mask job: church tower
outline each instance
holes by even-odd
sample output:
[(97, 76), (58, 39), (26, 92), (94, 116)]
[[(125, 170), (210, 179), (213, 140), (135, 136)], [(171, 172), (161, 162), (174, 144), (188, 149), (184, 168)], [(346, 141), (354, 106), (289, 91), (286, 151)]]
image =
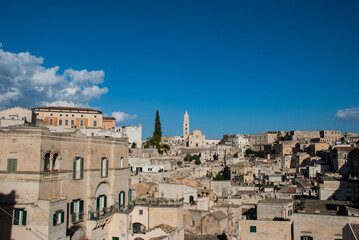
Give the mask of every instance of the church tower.
[(189, 120), (189, 116), (187, 112), (187, 109), (184, 115), (183, 128), (183, 136), (185, 140), (188, 138), (190, 131)]

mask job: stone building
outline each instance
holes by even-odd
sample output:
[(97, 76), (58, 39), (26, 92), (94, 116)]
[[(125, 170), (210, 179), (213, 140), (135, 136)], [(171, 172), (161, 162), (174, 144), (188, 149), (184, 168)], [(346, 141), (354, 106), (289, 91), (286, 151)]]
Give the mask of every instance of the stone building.
[(38, 119), (46, 121), (47, 126), (59, 126), (65, 128), (103, 128), (103, 113), (98, 110), (86, 108), (64, 107), (37, 107), (32, 109), (36, 114), (36, 119)]
[(341, 131), (333, 130), (324, 130), (320, 131), (320, 138), (322, 138), (326, 140), (329, 140), (333, 145), (336, 142), (340, 141), (342, 136)]
[(13, 108), (7, 109), (0, 111), (0, 127), (17, 126), (17, 125), (30, 124), (35, 125), (36, 121), (36, 117), (34, 112), (31, 110), (19, 107), (15, 107)]
[(181, 202), (155, 202), (139, 201), (131, 212), (130, 215), (131, 218), (130, 233), (127, 239), (130, 240), (150, 240), (157, 239), (180, 240), (184, 240), (183, 215), (183, 206)]
[(103, 121), (102, 128), (108, 130), (114, 130), (115, 128), (116, 123), (116, 119), (113, 117), (103, 117)]
[[(6, 229), (11, 230), (11, 239), (36, 239), (40, 236), (49, 239), (67, 239), (67, 231), (75, 240), (84, 236), (93, 239), (100, 239), (116, 237), (120, 239), (127, 239), (127, 233), (126, 228), (127, 216), (124, 212), (128, 203), (131, 194), (129, 189), (128, 144), (126, 139), (87, 137), (79, 132), (71, 133), (52, 133), (46, 128), (32, 127), (0, 128), (0, 185), (1, 193), (6, 195), (14, 192), (15, 197), (12, 204), (1, 202), (0, 205), (12, 217), (12, 226), (0, 225), (0, 235), (5, 234)], [(122, 221), (121, 227), (114, 227), (113, 224), (118, 224)]]
[(278, 132), (264, 132), (264, 133), (248, 135), (250, 147), (252, 150), (259, 151), (263, 151), (265, 145), (270, 145), (277, 141), (278, 137)]

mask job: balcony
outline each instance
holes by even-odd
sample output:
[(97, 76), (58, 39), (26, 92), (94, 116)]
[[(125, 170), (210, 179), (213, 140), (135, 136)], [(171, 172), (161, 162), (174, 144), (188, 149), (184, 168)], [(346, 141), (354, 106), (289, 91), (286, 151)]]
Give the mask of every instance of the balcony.
[(41, 181), (44, 182), (51, 181), (55, 181), (59, 179), (59, 172), (55, 172), (56, 171), (52, 172), (47, 172), (41, 173)]
[(71, 216), (71, 222), (73, 223), (83, 221), (83, 219), (84, 213), (82, 212), (78, 213), (74, 213), (70, 214)]
[(108, 208), (103, 208), (102, 210), (90, 211), (89, 212), (88, 216), (89, 216), (88, 220), (101, 220), (109, 217), (116, 213), (128, 213), (132, 210), (129, 208), (120, 207), (117, 203), (115, 206), (112, 206)]

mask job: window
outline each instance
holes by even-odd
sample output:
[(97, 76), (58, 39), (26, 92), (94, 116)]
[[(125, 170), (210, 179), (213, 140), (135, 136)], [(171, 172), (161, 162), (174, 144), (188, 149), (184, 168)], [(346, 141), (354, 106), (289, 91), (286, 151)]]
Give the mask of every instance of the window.
[(292, 214), (292, 210), (289, 210), (288, 212), (288, 216), (291, 216)]
[(8, 159), (7, 162), (7, 172), (9, 173), (16, 172), (17, 170), (17, 159)]
[(68, 126), (68, 120), (65, 120), (65, 126)]
[(301, 240), (313, 240), (313, 237), (309, 236), (301, 236)]
[(193, 220), (192, 219), (191, 226), (195, 226), (195, 221)]
[(26, 211), (23, 209), (19, 209), (15, 208), (14, 211), (14, 219), (13, 224), (16, 225), (24, 225), (24, 226), (26, 225), (27, 211)]
[(80, 120), (80, 126), (82, 126), (83, 128), (84, 124), (84, 120)]
[(62, 126), (62, 119), (59, 119), (59, 126)]
[(119, 198), (120, 206), (124, 206), (125, 204), (125, 192), (121, 191), (119, 195)]
[(50, 169), (50, 153), (46, 153), (44, 157), (44, 171), (49, 171)]
[(71, 126), (72, 126), (76, 125), (74, 124), (74, 120), (71, 120)]
[(96, 127), (97, 126), (97, 122), (96, 119), (93, 123), (93, 126)]
[(130, 188), (128, 191), (128, 202), (131, 202), (132, 200), (132, 191)]
[(107, 196), (105, 195), (101, 195), (97, 197), (96, 205), (96, 209), (101, 212), (103, 209), (107, 207)]
[(103, 157), (101, 160), (101, 177), (107, 177), (108, 175), (108, 161), (106, 157)]
[(76, 157), (74, 158), (73, 167), (73, 179), (82, 179), (83, 177), (83, 158), (81, 157)]
[[(120, 167), (123, 168), (124, 166), (124, 159), (122, 156), (120, 159)], [(142, 173), (142, 168), (141, 171)]]
[(53, 119), (49, 119), (49, 125), (51, 125), (52, 127), (53, 123)]
[(139, 210), (139, 215), (143, 215), (143, 210)]
[(74, 222), (82, 221), (83, 219), (83, 200), (77, 199), (78, 200), (73, 200), (70, 205), (71, 221)]
[(59, 155), (60, 154), (56, 153), (53, 155), (52, 162), (52, 169), (55, 171), (59, 170), (58, 169), (58, 165), (59, 165), (57, 161)]
[(257, 229), (256, 231), (256, 226), (250, 226), (250, 232), (252, 233), (256, 233)]
[(53, 215), (53, 226), (59, 225), (63, 223), (64, 223), (64, 211), (60, 210), (61, 211), (56, 211)]

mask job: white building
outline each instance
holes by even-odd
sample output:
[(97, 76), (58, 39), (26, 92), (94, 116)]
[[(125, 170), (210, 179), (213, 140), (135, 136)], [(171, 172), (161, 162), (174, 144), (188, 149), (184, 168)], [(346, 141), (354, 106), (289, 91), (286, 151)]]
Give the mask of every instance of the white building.
[(141, 123), (137, 126), (128, 126), (116, 127), (114, 131), (119, 132), (123, 134), (123, 136), (128, 137), (129, 142), (131, 147), (133, 143), (135, 143), (137, 148), (141, 148), (142, 144), (142, 127)]

